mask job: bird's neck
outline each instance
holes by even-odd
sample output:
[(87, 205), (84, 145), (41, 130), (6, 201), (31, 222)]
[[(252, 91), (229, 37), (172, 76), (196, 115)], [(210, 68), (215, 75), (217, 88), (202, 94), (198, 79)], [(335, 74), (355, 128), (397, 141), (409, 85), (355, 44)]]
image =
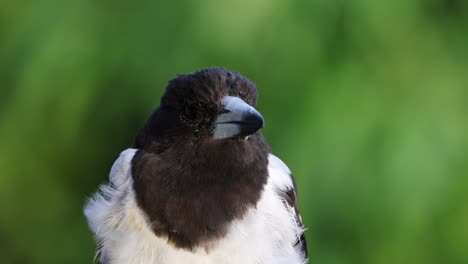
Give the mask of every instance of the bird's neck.
[(204, 145), (184, 151), (176, 149), (158, 155), (141, 150), (135, 155), (132, 172), (136, 196), (138, 204), (148, 217), (155, 235), (168, 237), (177, 247), (189, 249), (211, 242), (224, 236), (231, 221), (242, 218), (248, 209), (255, 206), (267, 181), (268, 150), (266, 145), (259, 144), (259, 138), (251, 138), (252, 141), (239, 144), (235, 142), (216, 142), (211, 145)]

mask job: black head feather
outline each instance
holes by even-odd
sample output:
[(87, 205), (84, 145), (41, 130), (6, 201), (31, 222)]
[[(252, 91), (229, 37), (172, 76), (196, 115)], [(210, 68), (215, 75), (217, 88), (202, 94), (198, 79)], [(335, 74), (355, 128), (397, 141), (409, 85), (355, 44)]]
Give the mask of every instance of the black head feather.
[(251, 106), (256, 107), (257, 99), (257, 89), (253, 83), (236, 72), (232, 72), (222, 68), (209, 68), (190, 74), (179, 75), (174, 79), (170, 81), (162, 98), (160, 105), (150, 117), (144, 127), (137, 136), (134, 144), (136, 148), (153, 149), (157, 152), (158, 148), (174, 141), (184, 138), (192, 140), (202, 138), (207, 139), (212, 136), (215, 118), (223, 111), (221, 103), (224, 96), (233, 96), (238, 97)]

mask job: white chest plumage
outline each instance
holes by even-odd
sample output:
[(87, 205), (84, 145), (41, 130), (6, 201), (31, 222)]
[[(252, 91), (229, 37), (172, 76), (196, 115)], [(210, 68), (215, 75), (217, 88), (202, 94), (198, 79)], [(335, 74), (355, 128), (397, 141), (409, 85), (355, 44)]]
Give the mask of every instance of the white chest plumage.
[(131, 161), (137, 149), (126, 149), (120, 156), (114, 164), (111, 171), (109, 184), (101, 186), (101, 190), (86, 204), (85, 213), (91, 228), (100, 244), (99, 260), (106, 264), (176, 264), (180, 263), (209, 264), (302, 264), (307, 262), (303, 252), (301, 252), (300, 244), (296, 243), (303, 231), (296, 221), (294, 209), (286, 206), (278, 191), (293, 188), (293, 182), (289, 175), (289, 171), (282, 161), (270, 154), (269, 159), (269, 179), (256, 208), (251, 208), (243, 218), (232, 223), (226, 236), (210, 245), (190, 251), (179, 249), (168, 243), (167, 239), (155, 236), (148, 225), (143, 212), (139, 208), (136, 203), (131, 172)]

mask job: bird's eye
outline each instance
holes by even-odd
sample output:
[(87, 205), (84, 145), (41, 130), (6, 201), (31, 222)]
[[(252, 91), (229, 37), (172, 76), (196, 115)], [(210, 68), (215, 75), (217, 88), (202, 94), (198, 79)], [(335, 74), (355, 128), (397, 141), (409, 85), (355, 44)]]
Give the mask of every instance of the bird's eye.
[(184, 110), (184, 117), (189, 120), (193, 120), (197, 119), (197, 110), (195, 106), (191, 105), (188, 105)]

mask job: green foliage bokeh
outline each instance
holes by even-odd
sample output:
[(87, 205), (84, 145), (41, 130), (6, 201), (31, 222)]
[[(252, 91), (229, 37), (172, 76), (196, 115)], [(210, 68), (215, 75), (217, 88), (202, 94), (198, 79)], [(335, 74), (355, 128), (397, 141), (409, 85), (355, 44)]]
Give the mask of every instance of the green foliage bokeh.
[(57, 263), (92, 263), (95, 245), (82, 214), (83, 201), (107, 178), (109, 169), (118, 154), (132, 143), (133, 136), (149, 114), (158, 104), (166, 83), (178, 73), (186, 73), (210, 66), (222, 66), (241, 73), (256, 83), (260, 93), (259, 108), (266, 120), (264, 134), (272, 146), (274, 153), (287, 163), (297, 179), (302, 214), (306, 225), (311, 263), (360, 263), (379, 264), (410, 263), (415, 264), (468, 263), (468, 56), (468, 2), (461, 0), (401, 0), (389, 1), (343, 0), (283, 1), (279, 0), (197, 1), (49, 0), (32, 1), (17, 0), (0, 2), (0, 256), (2, 264)]

